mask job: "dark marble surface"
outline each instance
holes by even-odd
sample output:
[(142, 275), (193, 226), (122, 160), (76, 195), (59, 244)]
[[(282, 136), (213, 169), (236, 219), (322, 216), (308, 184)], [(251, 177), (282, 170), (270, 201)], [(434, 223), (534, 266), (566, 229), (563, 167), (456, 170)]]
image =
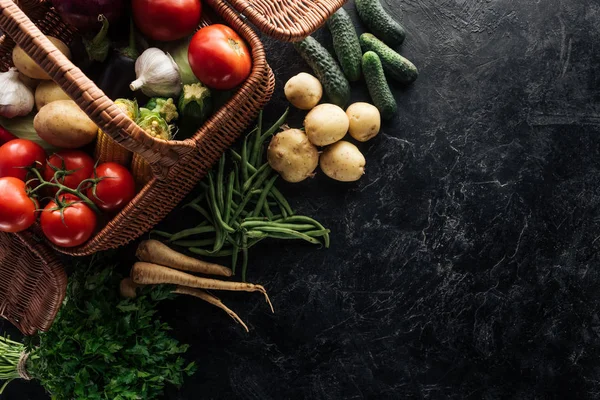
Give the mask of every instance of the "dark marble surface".
[[(266, 285), (277, 311), (273, 316), (258, 295), (225, 294), (221, 297), (249, 323), (252, 332), (246, 334), (219, 311), (196, 301), (181, 298), (165, 307), (164, 317), (175, 325), (178, 339), (192, 344), (190, 356), (202, 364), (199, 372), (178, 392), (169, 389), (168, 399), (560, 399), (591, 399), (600, 398), (600, 262), (600, 182), (598, 152), (600, 127), (600, 4), (593, 0), (402, 0), (387, 0), (387, 8), (403, 21), (409, 33), (401, 52), (416, 63), (422, 75), (410, 89), (394, 88), (400, 111), (375, 140), (360, 146), (367, 159), (367, 175), (356, 184), (340, 184), (321, 175), (307, 183), (280, 186), (298, 211), (318, 218), (333, 231), (331, 250), (298, 243), (273, 242), (253, 250), (248, 279)], [(267, 41), (268, 58), (279, 80), (276, 95), (267, 109), (267, 117), (273, 119), (286, 108), (281, 85), (296, 72), (309, 70), (289, 45)], [(43, 399), (43, 391), (33, 383), (15, 383), (1, 399)], [(355, 86), (355, 100), (367, 100), (364, 84)], [(328, 32), (321, 30), (317, 37), (330, 46)], [(294, 113), (292, 125), (300, 124), (302, 113)]]

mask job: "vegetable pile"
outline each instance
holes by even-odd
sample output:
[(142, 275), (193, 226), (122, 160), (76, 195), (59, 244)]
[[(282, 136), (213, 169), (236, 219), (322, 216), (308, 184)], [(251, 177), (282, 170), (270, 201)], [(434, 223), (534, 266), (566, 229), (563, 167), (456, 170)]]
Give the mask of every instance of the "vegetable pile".
[[(385, 11), (378, 0), (357, 0), (355, 4), (360, 18), (374, 34), (364, 33), (359, 37), (347, 12), (342, 7), (332, 15), (327, 24), (332, 36), (336, 58), (311, 35), (293, 45), (311, 68), (316, 76), (303, 72), (289, 79), (284, 88), (285, 96), (294, 107), (308, 111), (304, 121), (304, 130), (290, 129), (276, 135), (269, 145), (268, 158), (270, 164), (287, 182), (299, 182), (314, 176), (317, 165), (329, 177), (337, 181), (348, 182), (358, 181), (364, 174), (366, 159), (357, 146), (344, 138), (348, 133), (355, 142), (365, 142), (374, 138), (380, 132), (381, 120), (390, 120), (397, 111), (397, 104), (386, 79), (391, 78), (400, 84), (407, 85), (412, 83), (418, 78), (418, 71), (414, 64), (389, 47), (402, 44), (406, 35), (405, 29)], [(351, 83), (360, 80), (363, 75), (373, 104), (358, 102), (348, 105), (351, 97)], [(325, 92), (328, 102), (319, 104)]]
[[(259, 115), (257, 126), (243, 139), (239, 148), (232, 148), (220, 158), (218, 164), (199, 185), (201, 191), (200, 195), (182, 207), (181, 211), (186, 212), (186, 220), (199, 217), (200, 221), (196, 226), (173, 233), (155, 230), (150, 234), (166, 239), (167, 243), (186, 248), (191, 253), (206, 257), (231, 257), (232, 271), (235, 275), (240, 252), (242, 256), (242, 281), (246, 281), (249, 249), (265, 239), (301, 240), (313, 244), (329, 247), (330, 241), (329, 235), (330, 231), (317, 221), (307, 216), (296, 215), (283, 195), (275, 185), (278, 176), (273, 174), (273, 169), (269, 162), (263, 162), (265, 142), (281, 127), (285, 130), (274, 137), (280, 138), (290, 131), (284, 124), (288, 113), (287, 109), (273, 126), (263, 131), (262, 111)], [(304, 153), (296, 153), (297, 164), (313, 162)], [(299, 143), (298, 150), (303, 146)], [(295, 141), (292, 136), (289, 141)], [(298, 131), (304, 137), (304, 133)]]
[[(250, 51), (239, 35), (226, 25), (216, 24), (203, 27), (196, 32), (202, 16), (201, 0), (168, 1), (160, 0), (133, 0), (130, 5), (124, 0), (52, 0), (53, 5), (65, 22), (74, 26), (80, 34), (69, 45), (54, 37), (47, 37), (65, 56), (81, 67), (130, 119), (134, 121), (152, 138), (165, 141), (189, 138), (204, 124), (220, 104), (249, 77), (252, 65)], [(59, 247), (72, 247), (84, 244), (130, 202), (153, 177), (152, 170), (145, 160), (122, 147), (96, 125), (58, 84), (17, 45), (11, 53), (14, 67), (0, 74), (3, 89), (0, 98), (0, 231), (17, 232), (30, 228), (39, 218), (41, 230), (50, 242)], [(120, 32), (129, 18), (128, 33)]]
[(6, 338), (0, 338), (0, 380), (7, 380), (0, 392), (14, 379), (23, 378), (36, 379), (56, 400), (83, 399), (159, 399), (166, 385), (181, 386), (185, 375), (192, 375), (196, 369), (193, 363), (186, 363), (183, 357), (188, 348), (170, 336), (170, 327), (159, 319), (156, 307), (162, 301), (173, 298), (172, 287), (165, 285), (140, 288), (136, 298), (120, 298), (118, 288), (121, 277), (114, 272), (115, 266), (101, 265), (102, 260), (97, 258), (89, 265), (78, 265), (70, 279), (66, 299), (54, 323), (48, 332), (27, 339), (26, 346)]

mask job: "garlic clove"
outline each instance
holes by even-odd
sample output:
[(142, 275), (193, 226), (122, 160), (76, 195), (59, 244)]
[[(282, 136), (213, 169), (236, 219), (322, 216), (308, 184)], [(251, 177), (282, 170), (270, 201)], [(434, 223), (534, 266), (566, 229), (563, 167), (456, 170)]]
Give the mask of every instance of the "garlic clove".
[(19, 116), (24, 116), (28, 114), (33, 110), (34, 104), (34, 96), (32, 90), (24, 83), (20, 80), (18, 70), (14, 67), (5, 72), (0, 74), (0, 87), (2, 87), (2, 91), (0, 91), (0, 116), (8, 118), (13, 118)]

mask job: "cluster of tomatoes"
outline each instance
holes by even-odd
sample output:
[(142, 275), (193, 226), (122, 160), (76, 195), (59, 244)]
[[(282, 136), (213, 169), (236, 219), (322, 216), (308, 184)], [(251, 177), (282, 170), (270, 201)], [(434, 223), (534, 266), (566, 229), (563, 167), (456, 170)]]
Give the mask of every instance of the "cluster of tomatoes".
[(44, 149), (36, 143), (25, 139), (13, 139), (0, 147), (0, 231), (9, 232), (19, 232), (27, 229), (35, 223), (38, 217), (42, 231), (49, 241), (60, 247), (74, 247), (85, 243), (95, 232), (102, 217), (116, 213), (131, 201), (135, 195), (135, 184), (131, 173), (124, 167), (115, 163), (104, 163), (97, 165), (87, 153), (77, 150), (64, 150), (56, 152), (48, 157)]

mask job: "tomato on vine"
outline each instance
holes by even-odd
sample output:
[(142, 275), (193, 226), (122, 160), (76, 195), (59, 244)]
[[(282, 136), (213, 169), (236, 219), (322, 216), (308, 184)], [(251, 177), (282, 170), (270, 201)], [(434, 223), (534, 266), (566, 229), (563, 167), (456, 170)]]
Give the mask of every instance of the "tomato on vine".
[(90, 199), (95, 203), (100, 210), (107, 212), (114, 212), (118, 211), (127, 205), (135, 196), (135, 183), (132, 175), (128, 169), (117, 163), (107, 162), (96, 167), (95, 175), (91, 178), (99, 178), (98, 182), (88, 189), (86, 195)]
[(42, 169), (46, 161), (46, 152), (41, 146), (34, 142), (23, 139), (15, 139), (6, 143), (0, 147), (0, 177), (14, 177), (23, 181), (27, 179), (28, 167), (35, 166)]
[(86, 204), (74, 195), (69, 194), (59, 196), (58, 201), (54, 200), (49, 202), (42, 212), (40, 219), (40, 224), (43, 232), (49, 241), (58, 246), (65, 247), (73, 247), (78, 246), (86, 242), (92, 235), (96, 229), (97, 221), (96, 213)]
[[(57, 182), (69, 188), (74, 189), (78, 188), (81, 182), (89, 178), (93, 174), (94, 168), (94, 160), (87, 154), (78, 150), (64, 150), (54, 154), (48, 159), (43, 176), (46, 181), (55, 183)], [(57, 194), (58, 188), (53, 187), (50, 192)]]
[(0, 180), (0, 231), (7, 232), (19, 232), (27, 229), (35, 222), (39, 205), (36, 200), (30, 198), (24, 181), (14, 177), (2, 177)]

